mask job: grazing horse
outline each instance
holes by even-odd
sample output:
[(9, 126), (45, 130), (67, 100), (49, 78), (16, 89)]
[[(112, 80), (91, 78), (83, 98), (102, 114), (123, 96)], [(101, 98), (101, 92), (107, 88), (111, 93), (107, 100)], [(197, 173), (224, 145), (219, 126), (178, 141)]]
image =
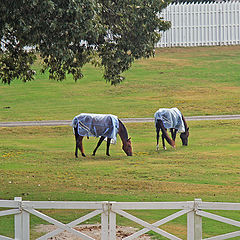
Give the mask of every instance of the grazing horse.
[[(157, 137), (157, 150), (159, 150), (159, 135), (160, 129), (162, 132), (162, 141), (163, 149), (166, 150), (165, 142), (164, 139), (173, 147), (175, 148), (175, 141), (177, 132), (180, 132), (180, 137), (182, 141), (183, 146), (188, 146), (189, 128), (185, 119), (181, 112), (176, 108), (167, 109), (165, 108), (161, 108), (154, 114)], [(170, 129), (172, 139), (168, 136), (167, 129)]]
[(96, 147), (94, 150), (92, 155), (95, 156), (97, 150), (105, 138), (107, 138), (107, 144), (106, 155), (110, 156), (109, 151), (110, 143), (116, 143), (117, 132), (122, 140), (122, 148), (124, 152), (125, 152), (127, 156), (132, 156), (131, 138), (128, 138), (127, 130), (123, 123), (115, 116), (110, 114), (104, 115), (106, 114), (90, 114), (82, 113), (74, 118), (72, 124), (76, 142), (75, 156), (78, 157), (78, 149), (80, 150), (83, 157), (85, 157), (83, 146), (82, 142), (84, 137), (85, 136), (89, 137), (90, 136), (100, 137)]

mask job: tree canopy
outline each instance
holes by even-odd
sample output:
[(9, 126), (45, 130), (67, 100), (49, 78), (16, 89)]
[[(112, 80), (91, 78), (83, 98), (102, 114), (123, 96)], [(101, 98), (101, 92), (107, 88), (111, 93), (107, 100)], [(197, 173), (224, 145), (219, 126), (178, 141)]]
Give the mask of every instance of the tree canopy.
[(72, 74), (76, 81), (82, 77), (82, 68), (87, 62), (97, 63), (104, 68), (104, 78), (112, 84), (116, 84), (120, 82), (124, 79), (121, 74), (130, 68), (135, 59), (146, 58), (154, 55), (154, 46), (159, 41), (160, 37), (159, 31), (165, 31), (170, 27), (170, 23), (165, 21), (158, 16), (161, 10), (167, 6), (168, 2), (163, 0), (16, 0), (11, 0), (5, 1), (1, 0), (0, 17), (0, 30), (1, 48), (0, 57), (0, 77), (3, 83), (11, 83), (12, 79), (19, 78), (24, 81), (29, 81), (34, 79), (34, 72), (31, 68), (38, 52), (43, 61), (43, 71), (48, 70), (50, 79), (55, 79), (61, 81), (65, 79), (67, 74)]

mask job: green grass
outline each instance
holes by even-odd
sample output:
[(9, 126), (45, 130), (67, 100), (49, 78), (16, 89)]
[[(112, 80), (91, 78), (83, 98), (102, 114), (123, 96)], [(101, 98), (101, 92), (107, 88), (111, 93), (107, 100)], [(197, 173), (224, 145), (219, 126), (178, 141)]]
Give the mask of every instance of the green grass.
[(37, 72), (36, 80), (25, 84), (16, 80), (10, 86), (1, 84), (0, 87), (0, 121), (71, 119), (80, 112), (111, 113), (121, 117), (152, 117), (154, 112), (161, 107), (169, 107), (178, 106), (187, 115), (231, 114), (235, 114), (239, 113), (240, 103), (239, 104), (240, 82), (239, 66), (240, 62), (240, 46), (232, 47), (214, 47), (158, 49), (155, 58), (136, 61), (131, 70), (125, 73), (126, 79), (123, 83), (117, 86), (111, 86), (102, 79), (102, 72), (88, 64), (84, 69), (84, 78), (75, 83), (69, 76), (66, 81), (58, 83), (57, 82), (48, 80), (47, 75), (40, 74), (40, 68), (39, 64), (34, 65)]
[[(189, 122), (190, 130), (189, 147), (182, 147), (178, 137), (176, 150), (169, 147), (166, 151), (155, 152), (155, 131), (153, 123), (126, 124), (129, 134), (132, 138), (134, 157), (127, 157), (121, 149), (121, 142), (119, 138), (117, 144), (110, 147), (111, 158), (105, 156), (105, 142), (100, 148), (95, 157), (90, 156), (98, 140), (94, 138), (84, 139), (86, 158), (74, 159), (74, 137), (70, 126), (7, 128), (0, 128), (0, 199), (12, 199), (19, 195), (25, 200), (102, 201), (191, 201), (197, 198), (207, 201), (239, 202), (240, 191), (239, 158), (240, 120), (234, 121), (209, 121)], [(240, 58), (240, 46), (233, 47), (179, 48), (157, 50), (155, 58), (137, 61), (125, 75), (127, 80), (115, 87), (105, 83), (101, 76), (101, 71), (89, 65), (84, 68), (85, 77), (76, 83), (69, 77), (66, 81), (58, 83), (47, 79), (47, 75), (37, 74), (36, 80), (25, 84), (16, 80), (10, 85), (0, 85), (0, 121), (72, 119), (76, 115), (82, 112), (111, 113), (123, 118), (128, 117), (153, 117), (154, 112), (161, 107), (178, 107), (186, 116), (218, 114), (239, 114), (240, 78), (239, 70)], [(204, 237), (238, 230), (237, 228), (203, 218)], [(186, 240), (186, 215), (167, 224), (163, 228)], [(49, 210), (44, 212), (64, 222), (68, 222), (86, 213), (86, 211), (77, 211)], [(153, 222), (175, 211), (133, 211), (134, 215), (138, 216), (149, 222)], [(0, 235), (14, 236), (13, 216), (0, 218)], [(31, 216), (31, 235), (33, 239), (40, 235), (33, 230), (34, 226), (45, 222)], [(239, 220), (240, 213), (231, 211), (217, 211), (220, 215)], [(122, 217), (117, 217), (118, 225), (136, 225)], [(101, 220), (97, 217), (90, 221), (94, 223)], [(34, 68), (39, 72), (40, 67), (37, 63)]]
[[(97, 141), (95, 138), (85, 139), (84, 144), (87, 156), (86, 158), (74, 159), (74, 138), (71, 127), (35, 127), (13, 128), (2, 128), (0, 138), (0, 179), (1, 183), (0, 198), (5, 199), (12, 199), (16, 196), (21, 196), (25, 200), (102, 201), (100, 200), (119, 201), (191, 201), (195, 198), (200, 198), (204, 201), (216, 201), (239, 202), (240, 191), (239, 178), (239, 159), (240, 151), (238, 141), (240, 134), (240, 121), (211, 121), (189, 122), (190, 128), (190, 146), (182, 147), (178, 137), (176, 150), (169, 147), (166, 151), (155, 152), (155, 132), (153, 123), (126, 124), (133, 141), (134, 157), (127, 157), (121, 149), (121, 142), (119, 138), (117, 144), (110, 147), (111, 157), (105, 156), (105, 142), (100, 148), (95, 157), (90, 155)], [(204, 219), (204, 232), (205, 236), (237, 230), (237, 228), (214, 222), (212, 228), (212, 221)], [(182, 217), (166, 225), (164, 229), (168, 230), (180, 237), (186, 236), (186, 217)], [(135, 211), (134, 214), (151, 223), (174, 211)], [(58, 219), (67, 222), (82, 214), (81, 211), (50, 211), (44, 211)], [(4, 222), (0, 221), (0, 234), (12, 232), (12, 226), (8, 227), (5, 224), (11, 222), (11, 218), (3, 217)], [(223, 212), (219, 214), (238, 220), (240, 212)], [(118, 216), (118, 224), (127, 225), (136, 225)], [(43, 221), (34, 218), (31, 222), (33, 227)], [(32, 232), (32, 236), (36, 237), (36, 233)], [(95, 218), (92, 222), (101, 220)]]

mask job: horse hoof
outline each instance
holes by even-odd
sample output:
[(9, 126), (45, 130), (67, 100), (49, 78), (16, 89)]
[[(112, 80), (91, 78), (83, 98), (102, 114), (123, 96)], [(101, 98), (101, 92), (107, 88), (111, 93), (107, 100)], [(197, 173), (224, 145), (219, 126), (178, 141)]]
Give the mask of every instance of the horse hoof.
[(162, 148), (165, 150), (167, 150), (167, 148), (165, 147)]
[(86, 157), (86, 155), (84, 154), (81, 155), (84, 157)]
[(110, 154), (105, 154), (108, 156), (110, 156)]
[(95, 156), (94, 152), (92, 155), (93, 156)]

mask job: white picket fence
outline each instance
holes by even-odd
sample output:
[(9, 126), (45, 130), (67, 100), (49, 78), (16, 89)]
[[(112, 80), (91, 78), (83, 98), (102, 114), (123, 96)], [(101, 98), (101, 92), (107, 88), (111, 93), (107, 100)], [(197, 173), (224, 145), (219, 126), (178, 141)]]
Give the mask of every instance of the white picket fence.
[[(0, 216), (14, 215), (15, 229), (15, 240), (30, 240), (30, 216), (31, 214), (40, 218), (51, 224), (55, 225), (57, 229), (38, 238), (38, 240), (48, 239), (64, 231), (67, 231), (79, 237), (84, 240), (95, 240), (91, 237), (74, 229), (74, 227), (98, 215), (101, 215), (101, 240), (116, 240), (116, 214), (120, 215), (137, 223), (143, 227), (142, 229), (129, 236), (123, 238), (123, 240), (129, 240), (134, 239), (149, 231), (154, 231), (160, 235), (172, 240), (180, 240), (180, 238), (159, 228), (162, 225), (187, 213), (187, 240), (202, 240), (202, 217), (208, 218), (238, 227), (240, 227), (240, 221), (234, 220), (204, 211), (205, 210), (223, 210), (240, 211), (240, 203), (206, 202), (202, 202), (200, 198), (193, 201), (179, 202), (110, 202), (106, 201), (98, 202), (82, 202), (49, 201), (22, 201), (22, 198), (17, 197), (13, 200), (0, 200), (0, 208), (8, 209), (0, 211)], [(50, 209), (85, 209), (92, 210), (91, 212), (67, 224), (65, 224), (39, 211), (39, 210)], [(151, 224), (127, 212), (127, 210), (159, 210), (161, 209), (174, 209), (178, 211), (156, 222)], [(240, 231), (236, 231), (208, 238), (204, 240), (219, 240), (232, 238), (240, 236)], [(0, 240), (13, 240), (12, 238), (0, 235)]]
[(162, 33), (162, 39), (158, 42), (157, 47), (192, 46), (202, 46), (225, 45), (235, 45), (240, 44), (240, 1), (230, 1), (228, 2), (202, 3), (185, 3), (171, 4), (166, 8), (163, 11), (160, 15), (165, 20), (170, 21), (172, 25), (170, 29)]

